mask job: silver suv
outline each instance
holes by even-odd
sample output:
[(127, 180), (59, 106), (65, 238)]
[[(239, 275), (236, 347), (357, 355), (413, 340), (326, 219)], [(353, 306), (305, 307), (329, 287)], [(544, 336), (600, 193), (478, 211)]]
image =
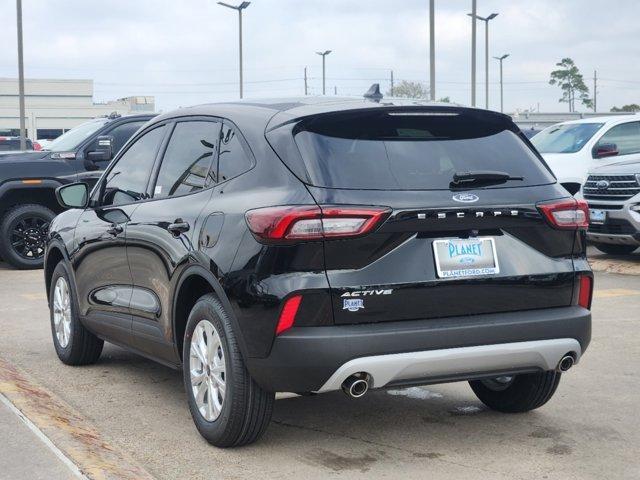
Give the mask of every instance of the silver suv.
[(588, 239), (601, 251), (611, 254), (630, 254), (640, 246), (640, 161), (634, 160), (609, 165), (594, 169), (589, 174), (582, 193), (590, 208), (590, 223), (588, 231)]

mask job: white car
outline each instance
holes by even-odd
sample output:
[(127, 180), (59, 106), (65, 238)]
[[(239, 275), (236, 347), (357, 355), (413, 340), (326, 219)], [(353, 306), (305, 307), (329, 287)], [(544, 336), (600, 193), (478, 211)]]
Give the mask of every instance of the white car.
[(640, 114), (623, 116), (597, 117), (560, 123), (547, 128), (531, 138), (531, 142), (541, 154), (560, 182), (572, 194), (578, 193), (585, 181), (588, 172), (598, 167), (626, 160), (640, 160)]

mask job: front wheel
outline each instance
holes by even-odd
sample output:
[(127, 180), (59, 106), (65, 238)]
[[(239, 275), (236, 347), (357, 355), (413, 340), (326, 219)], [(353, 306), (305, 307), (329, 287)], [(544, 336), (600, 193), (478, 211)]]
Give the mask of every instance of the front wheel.
[(56, 266), (52, 276), (49, 298), (50, 304), (50, 317), (52, 334), (55, 350), (60, 360), (67, 365), (85, 365), (95, 363), (99, 358), (102, 351), (104, 342), (86, 329), (79, 319), (76, 297), (70, 278), (70, 273), (63, 261)]
[(8, 263), (19, 269), (32, 269), (43, 268), (45, 244), (48, 232), (49, 224), (56, 214), (51, 210), (41, 205), (33, 204), (29, 204), (15, 207), (6, 213), (0, 224), (0, 256)]
[(633, 245), (603, 244), (605, 243), (595, 243), (594, 246), (599, 250), (604, 253), (614, 255), (625, 255), (633, 253), (638, 247)]
[(515, 413), (526, 412), (540, 407), (550, 400), (557, 388), (561, 377), (560, 373), (553, 371), (546, 371), (537, 373), (514, 375), (473, 381), (469, 382), (472, 389), (478, 398), (488, 407), (494, 410), (507, 413)]
[(196, 303), (191, 312), (187, 323), (183, 345), (183, 363), (184, 379), (191, 415), (200, 434), (210, 443), (218, 447), (234, 447), (252, 443), (259, 439), (266, 429), (271, 417), (276, 394), (264, 390), (251, 378), (241, 355), (229, 316), (216, 296), (208, 293)]

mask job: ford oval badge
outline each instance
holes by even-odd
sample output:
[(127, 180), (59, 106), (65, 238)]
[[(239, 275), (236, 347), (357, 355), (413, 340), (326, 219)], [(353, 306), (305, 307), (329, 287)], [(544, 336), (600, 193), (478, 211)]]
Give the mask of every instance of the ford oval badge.
[(453, 200), (458, 202), (465, 203), (473, 203), (478, 201), (479, 197), (478, 196), (474, 194), (464, 193), (460, 193), (453, 196)]

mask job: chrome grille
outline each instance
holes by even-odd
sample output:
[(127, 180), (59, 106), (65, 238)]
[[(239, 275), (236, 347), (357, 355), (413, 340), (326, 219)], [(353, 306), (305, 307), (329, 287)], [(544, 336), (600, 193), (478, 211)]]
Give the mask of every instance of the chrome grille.
[[(590, 175), (589, 176), (583, 188), (583, 194), (585, 199), (601, 200), (624, 201), (640, 193), (640, 184), (636, 175), (624, 175)], [(598, 186), (598, 183), (605, 181), (609, 184), (606, 186)]]

